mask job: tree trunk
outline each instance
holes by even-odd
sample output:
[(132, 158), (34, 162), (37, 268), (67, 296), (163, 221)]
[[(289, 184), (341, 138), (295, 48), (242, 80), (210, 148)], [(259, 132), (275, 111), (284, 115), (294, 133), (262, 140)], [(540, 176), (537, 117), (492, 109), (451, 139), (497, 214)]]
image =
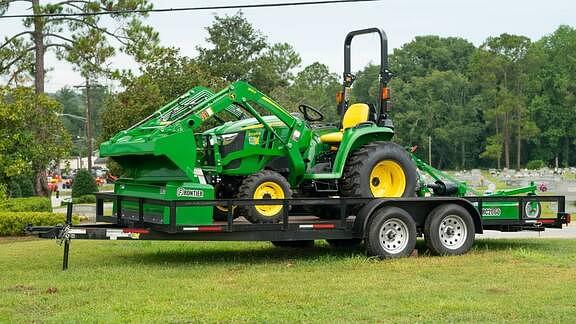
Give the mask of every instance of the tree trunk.
[[(499, 135), (499, 131), (498, 114), (496, 114), (495, 121), (495, 127), (496, 133), (497, 139)], [(497, 160), (497, 169), (501, 170), (501, 154), (499, 154)]]
[(563, 167), (568, 167), (570, 162), (569, 156), (570, 154), (570, 146), (571, 138), (566, 137), (564, 141), (564, 158)]
[(87, 151), (88, 171), (92, 173), (92, 150), (93, 152), (92, 143), (92, 129), (91, 110), (90, 89), (90, 85), (89, 80), (90, 79), (86, 78), (86, 84), (85, 82), (86, 92), (86, 127), (87, 147)]
[[(45, 49), (44, 45), (43, 28), (44, 24), (42, 16), (33, 18), (34, 29), (33, 36), (35, 48), (35, 80), (34, 84), (36, 97), (44, 94), (44, 84), (45, 78), (44, 59)], [(35, 190), (37, 195), (48, 196), (50, 193), (47, 184), (46, 166), (42, 165), (34, 165), (35, 177)], [(41, 14), (39, 0), (32, 0), (33, 12), (35, 14)], [(42, 142), (45, 135), (43, 129), (36, 129), (36, 137)], [(35, 109), (37, 110), (38, 119), (42, 114), (42, 108), (36, 99)]]
[(522, 139), (520, 134), (518, 134), (517, 139), (517, 170), (520, 170), (521, 168), (521, 151)]
[(521, 133), (522, 129), (521, 124), (522, 126), (522, 117), (521, 110), (519, 106), (517, 106), (517, 112), (516, 110), (517, 117), (516, 124), (517, 122), (516, 147), (516, 160), (517, 164), (516, 169), (519, 170), (521, 169), (521, 150), (522, 138)]
[(510, 144), (509, 127), (509, 123), (508, 112), (505, 112), (504, 115), (503, 135), (504, 145), (505, 166), (505, 167), (509, 169), (510, 167)]
[(461, 169), (464, 170), (465, 168), (465, 146), (464, 141), (462, 141), (461, 146), (461, 152), (462, 156)]

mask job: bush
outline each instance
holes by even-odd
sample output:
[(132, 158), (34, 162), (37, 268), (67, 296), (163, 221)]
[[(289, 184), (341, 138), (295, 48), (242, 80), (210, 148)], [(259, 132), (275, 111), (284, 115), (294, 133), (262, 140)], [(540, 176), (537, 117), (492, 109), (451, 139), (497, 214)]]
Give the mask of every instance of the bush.
[[(65, 215), (48, 212), (0, 212), (0, 236), (9, 236), (22, 235), (25, 227), (29, 224), (36, 226), (51, 226), (65, 223)], [(73, 222), (77, 222), (79, 217), (74, 217)]]
[(21, 176), (15, 179), (15, 181), (19, 184), (21, 191), (21, 197), (31, 197), (35, 196), (35, 191), (34, 184), (31, 177), (29, 176)]
[(85, 195), (78, 197), (73, 198), (72, 200), (73, 204), (83, 204), (94, 203), (96, 202), (96, 198), (95, 195), (91, 194), (89, 195)]
[(8, 189), (6, 184), (2, 183), (0, 183), (0, 201), (8, 198)]
[(48, 198), (42, 197), (29, 197), (27, 198), (12, 198), (0, 201), (0, 212), (4, 212), (8, 211), (13, 212), (52, 212), (51, 202)]
[(99, 191), (96, 183), (94, 179), (89, 171), (84, 169), (82, 169), (77, 172), (72, 185), (72, 197), (78, 197), (86, 195), (92, 194)]
[(22, 197), (22, 192), (20, 186), (16, 181), (13, 180), (8, 183), (8, 193), (9, 197), (13, 198), (17, 198)]
[(540, 169), (544, 167), (545, 165), (544, 161), (540, 160), (532, 160), (528, 162), (526, 166), (528, 168), (526, 169), (535, 170)]

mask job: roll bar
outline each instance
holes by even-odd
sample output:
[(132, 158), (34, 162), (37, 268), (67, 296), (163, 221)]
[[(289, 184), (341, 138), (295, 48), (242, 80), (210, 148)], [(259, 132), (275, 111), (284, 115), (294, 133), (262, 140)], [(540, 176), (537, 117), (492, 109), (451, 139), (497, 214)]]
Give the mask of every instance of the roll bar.
[(377, 121), (380, 126), (381, 120), (386, 119), (387, 103), (388, 98), (383, 96), (383, 91), (391, 77), (391, 73), (388, 69), (388, 48), (386, 32), (379, 28), (368, 28), (366, 29), (352, 31), (347, 34), (344, 44), (344, 62), (343, 85), (343, 98), (339, 104), (338, 109), (338, 114), (343, 115), (348, 107), (350, 90), (355, 78), (355, 77), (351, 72), (351, 44), (354, 37), (360, 35), (376, 33), (380, 36), (380, 63), (379, 80), (378, 105), (378, 115)]

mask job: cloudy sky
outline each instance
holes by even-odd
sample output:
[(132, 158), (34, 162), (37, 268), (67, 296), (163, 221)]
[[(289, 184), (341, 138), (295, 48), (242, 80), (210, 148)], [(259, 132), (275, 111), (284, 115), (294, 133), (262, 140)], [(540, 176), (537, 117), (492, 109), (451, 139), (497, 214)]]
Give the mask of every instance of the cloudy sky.
[[(388, 34), (390, 51), (420, 35), (460, 36), (479, 46), (487, 37), (507, 33), (526, 35), (534, 40), (552, 32), (561, 24), (576, 26), (576, 0), (550, 0), (546, 1), (518, 0), (444, 0), (440, 1), (422, 0), (403, 0), (391, 1), (385, 0), (371, 3), (343, 4), (253, 9), (244, 10), (247, 19), (268, 37), (270, 42), (287, 42), (293, 45), (303, 58), (303, 66), (317, 61), (327, 64), (331, 70), (340, 74), (342, 70), (342, 45), (345, 34), (351, 30), (372, 27), (382, 27)], [(205, 27), (212, 23), (214, 15), (235, 14), (234, 10), (166, 13), (152, 13), (146, 21), (159, 31), (163, 45), (179, 47), (185, 55), (196, 56), (196, 46), (205, 44), (206, 32)], [(52, 54), (47, 57), (47, 67), (54, 68), (49, 73), (46, 86), (46, 91), (55, 91), (63, 86), (83, 83), (80, 77), (68, 64), (56, 61)], [(353, 69), (358, 69), (371, 61), (377, 62), (378, 45), (376, 37), (366, 36), (353, 41)], [(155, 8), (170, 8), (194, 6), (278, 2), (296, 2), (304, 0), (180, 0), (164, 1), (154, 0)], [(0, 19), (0, 39), (22, 30), (22, 26), (19, 19)], [(113, 60), (113, 64), (118, 67), (135, 66), (129, 58), (120, 56)], [(26, 3), (17, 2), (9, 12), (13, 14), (22, 12)]]

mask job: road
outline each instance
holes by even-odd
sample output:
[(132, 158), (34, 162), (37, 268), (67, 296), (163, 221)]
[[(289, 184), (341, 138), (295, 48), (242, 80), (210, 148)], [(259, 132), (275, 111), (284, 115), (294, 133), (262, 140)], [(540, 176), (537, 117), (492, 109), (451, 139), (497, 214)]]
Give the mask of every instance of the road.
[(524, 231), (520, 232), (501, 232), (488, 230), (484, 231), (484, 234), (477, 234), (475, 239), (490, 238), (551, 238), (572, 239), (576, 239), (576, 224), (572, 223), (572, 224), (562, 229), (546, 229), (545, 231), (541, 232)]

